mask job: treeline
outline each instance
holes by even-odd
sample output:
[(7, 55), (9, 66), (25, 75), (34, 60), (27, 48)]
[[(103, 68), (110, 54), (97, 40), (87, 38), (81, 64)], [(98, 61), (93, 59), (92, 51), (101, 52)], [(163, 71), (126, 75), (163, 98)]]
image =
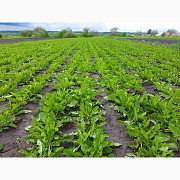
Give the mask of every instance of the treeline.
[(104, 34), (100, 33), (102, 34), (98, 34), (98, 32), (94, 30), (91, 30), (87, 27), (84, 28), (82, 33), (73, 33), (72, 29), (68, 27), (67, 28), (62, 30), (57, 33), (53, 34), (55, 33), (48, 33), (44, 28), (40, 27), (36, 27), (36, 28), (33, 29), (35, 30), (26, 30), (20, 31), (19, 35), (22, 37), (29, 37), (42, 38), (46, 38), (50, 37), (55, 38), (68, 38), (85, 37), (90, 37), (99, 36), (97, 35), (101, 36)]

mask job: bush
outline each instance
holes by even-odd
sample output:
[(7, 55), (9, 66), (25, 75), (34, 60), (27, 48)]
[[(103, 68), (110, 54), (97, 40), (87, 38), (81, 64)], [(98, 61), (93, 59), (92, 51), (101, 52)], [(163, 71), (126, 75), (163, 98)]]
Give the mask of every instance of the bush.
[(4, 35), (0, 34), (0, 38), (4, 37), (2, 36)]
[(45, 38), (49, 37), (49, 35), (47, 31), (45, 30), (43, 31), (38, 31), (34, 32), (35, 37), (40, 38)]
[(33, 31), (29, 30), (23, 30), (25, 31), (20, 31), (20, 36), (25, 37), (31, 37), (33, 35)]
[(75, 38), (76, 36), (72, 31), (72, 29), (70, 28), (68, 28), (63, 30), (59, 32), (58, 31), (57, 37), (60, 38)]
[(120, 34), (120, 37), (127, 37), (127, 33), (125, 32), (124, 32)]
[(58, 31), (57, 37), (59, 38), (63, 38), (64, 34), (67, 33), (67, 30), (63, 29), (65, 30), (63, 30), (59, 32)]

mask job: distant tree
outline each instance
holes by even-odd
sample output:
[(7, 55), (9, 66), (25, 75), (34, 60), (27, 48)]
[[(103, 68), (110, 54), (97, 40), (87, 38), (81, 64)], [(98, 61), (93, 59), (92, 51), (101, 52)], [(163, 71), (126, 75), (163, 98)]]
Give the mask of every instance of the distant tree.
[(127, 34), (128, 33), (124, 32), (119, 35), (122, 37), (127, 37)]
[(33, 31), (35, 32), (42, 31), (47, 31), (43, 28), (38, 26), (39, 27), (35, 27)]
[(49, 37), (49, 35), (47, 31), (45, 31), (47, 30), (43, 31), (43, 35), (42, 33), (43, 37)]
[(40, 27), (35, 27), (33, 31), (33, 33), (35, 36), (36, 37), (40, 38), (49, 37), (49, 34), (48, 33), (44, 28)]
[(104, 33), (100, 33), (99, 36), (104, 36)]
[(90, 29), (87, 27), (86, 26), (83, 30), (82, 36), (85, 37), (90, 37), (88, 36), (89, 32)]
[(98, 36), (98, 32), (95, 30), (91, 30), (90, 33), (94, 35), (92, 36)]
[(75, 38), (76, 36), (72, 31), (72, 29), (68, 27), (67, 28), (62, 30), (63, 31), (58, 32), (57, 37), (60, 38)]
[(86, 26), (83, 30), (83, 32), (88, 34), (90, 29), (87, 27)]
[(147, 34), (149, 34), (150, 35), (152, 31), (150, 28), (147, 32)]
[(7, 33), (3, 35), (5, 36), (3, 37), (8, 38), (9, 35)]
[(157, 30), (152, 30), (151, 32), (151, 36), (154, 36), (159, 33), (158, 32)]
[(64, 34), (68, 32), (66, 31), (68, 30), (65, 29), (61, 30), (59, 33), (58, 31), (57, 37), (59, 38), (63, 38)]
[(164, 32), (160, 35), (163, 37), (165, 37), (166, 33)]
[(168, 29), (167, 33), (172, 34), (178, 33), (177, 32), (177, 30), (175, 29)]
[(82, 37), (93, 37), (93, 34), (89, 32), (91, 30), (87, 27), (86, 26), (83, 30)]
[(118, 36), (118, 28), (116, 27), (114, 27), (111, 29), (110, 30), (111, 33), (108, 35), (113, 36)]
[(4, 37), (2, 36), (4, 35), (0, 34), (0, 38)]
[(33, 31), (29, 30), (23, 30), (25, 31), (20, 31), (19, 35), (20, 33), (20, 36), (25, 37), (31, 37), (33, 35)]

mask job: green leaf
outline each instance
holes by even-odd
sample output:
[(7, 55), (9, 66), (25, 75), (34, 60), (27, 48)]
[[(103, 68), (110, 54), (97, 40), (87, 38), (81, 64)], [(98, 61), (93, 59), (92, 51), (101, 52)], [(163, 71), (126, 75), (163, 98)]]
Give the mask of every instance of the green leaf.
[(161, 133), (160, 133), (156, 135), (155, 138), (163, 141), (168, 141), (170, 139), (169, 135)]
[(64, 156), (65, 155), (68, 157), (83, 157), (81, 153), (77, 152), (75, 153), (72, 151), (68, 149), (64, 149), (63, 154), (64, 152)]
[(117, 147), (123, 145), (119, 143), (112, 143), (114, 144), (112, 145)]
[(111, 99), (107, 96), (105, 96), (104, 99), (109, 100)]
[(169, 143), (168, 148), (175, 151), (178, 151), (178, 145), (174, 143)]
[(175, 125), (171, 125), (169, 129), (170, 129), (171, 133), (172, 132), (175, 137), (180, 137), (180, 129), (179, 128), (174, 126)]
[(60, 137), (61, 141), (65, 142), (64, 141), (68, 142), (72, 142), (73, 138), (72, 136), (68, 135), (64, 135), (61, 139)]
[(0, 151), (3, 150), (3, 146), (0, 142)]
[(114, 154), (109, 154), (108, 157), (114, 157)]
[(22, 114), (27, 114), (33, 111), (30, 110), (22, 110), (18, 112), (17, 115)]
[(73, 107), (77, 105), (76, 104), (79, 102), (77, 100), (73, 100), (73, 102), (72, 100), (70, 104), (68, 104), (69, 107)]
[(33, 126), (31, 125), (26, 127), (25, 126), (25, 130), (29, 131), (29, 129)]
[(12, 127), (17, 128), (17, 125), (16, 125), (12, 123), (7, 124)]
[(168, 151), (168, 147), (163, 147), (159, 148), (161, 151), (166, 152)]
[(56, 149), (55, 152), (54, 156), (52, 157), (60, 157), (62, 151), (64, 147), (60, 147)]

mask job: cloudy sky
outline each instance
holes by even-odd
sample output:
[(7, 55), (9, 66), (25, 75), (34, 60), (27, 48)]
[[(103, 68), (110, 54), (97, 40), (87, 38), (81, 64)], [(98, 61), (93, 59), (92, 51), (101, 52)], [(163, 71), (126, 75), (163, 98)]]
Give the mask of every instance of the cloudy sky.
[[(123, 0), (112, 0), (108, 1), (104, 0), (92, 0), (88, 1), (84, 0), (62, 0), (50, 0), (52, 1), (36, 0), (27, 1), (19, 0), (9, 0), (1, 2), (1, 6), (0, 17), (0, 30), (15, 30), (32, 29), (37, 26), (41, 26), (49, 30), (59, 30), (63, 29), (67, 27), (71, 27), (73, 31), (77, 31), (81, 30), (85, 27), (99, 31), (109, 31), (113, 27), (118, 27), (119, 31), (147, 31), (149, 28), (154, 29), (158, 29), (158, 31), (165, 31), (170, 28), (174, 28), (180, 31), (180, 17), (179, 4), (178, 0), (165, 1), (165, 0)], [(16, 24), (11, 24), (13, 22)]]

